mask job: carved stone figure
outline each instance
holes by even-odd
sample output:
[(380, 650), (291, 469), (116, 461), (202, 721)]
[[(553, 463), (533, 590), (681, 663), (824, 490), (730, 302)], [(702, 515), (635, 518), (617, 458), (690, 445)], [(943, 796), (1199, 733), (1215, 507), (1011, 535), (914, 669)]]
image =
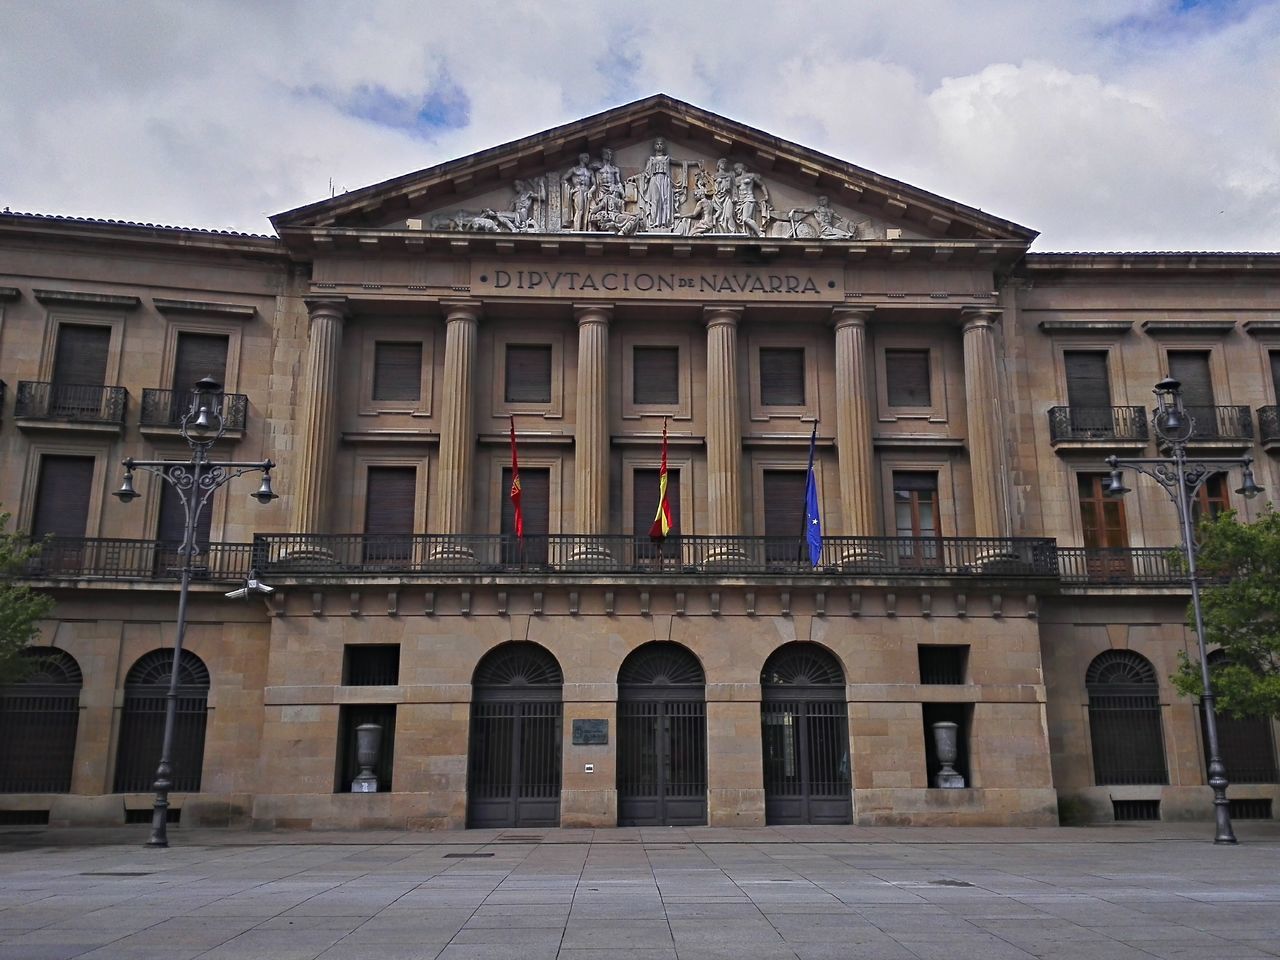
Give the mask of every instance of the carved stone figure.
[(530, 232), (538, 230), (543, 222), (541, 214), (546, 202), (546, 182), (541, 177), (527, 180), (517, 179), (514, 183), (514, 195), (512, 207), (516, 223), (522, 225), (516, 229), (521, 231)]
[(601, 190), (592, 202), (590, 220), (592, 228), (599, 231), (614, 233), (625, 236), (634, 235), (639, 227), (641, 218), (635, 214), (625, 212), (622, 193), (609, 190)]
[(734, 178), (727, 159), (721, 158), (716, 161), (716, 168), (712, 178), (713, 187), (712, 198), (714, 213), (714, 233), (737, 233), (733, 194)]
[(788, 214), (792, 237), (798, 236), (798, 226), (806, 216), (811, 215), (817, 224), (817, 236), (822, 239), (851, 239), (857, 235), (857, 225), (851, 222), (834, 210), (826, 196), (819, 196), (813, 208), (792, 208)]
[(568, 189), (568, 201), (567, 208), (570, 215), (569, 222), (573, 231), (578, 232), (590, 230), (589, 220), (592, 190), (595, 182), (595, 176), (590, 166), (590, 155), (582, 152), (579, 156), (578, 165), (572, 168), (563, 175), (562, 182)]
[(653, 154), (648, 160), (642, 178), (641, 202), (646, 228), (655, 231), (666, 231), (672, 229), (674, 218), (671, 172), (671, 159), (664, 139), (658, 137), (653, 144)]
[(695, 203), (693, 211), (686, 213), (678, 213), (674, 215), (676, 233), (685, 236), (696, 236), (712, 232), (716, 227), (715, 218), (716, 214), (713, 202), (707, 195), (707, 187), (701, 176), (695, 187)]
[(590, 164), (595, 172), (595, 180), (597, 192), (616, 194), (619, 198), (623, 198), (623, 185), (620, 171), (613, 161), (613, 152), (611, 148), (606, 147), (601, 149), (601, 160)]
[(744, 163), (735, 163), (733, 169), (736, 192), (735, 203), (735, 215), (738, 229), (757, 236), (762, 234), (761, 221), (770, 219), (768, 189), (759, 175), (747, 171)]

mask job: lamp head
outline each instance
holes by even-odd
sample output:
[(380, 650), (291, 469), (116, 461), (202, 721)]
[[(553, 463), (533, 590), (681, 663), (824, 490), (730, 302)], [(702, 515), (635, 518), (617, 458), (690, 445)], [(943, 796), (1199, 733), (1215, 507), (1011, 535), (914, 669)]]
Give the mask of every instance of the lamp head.
[(1185, 427), (1185, 414), (1182, 403), (1181, 390), (1181, 382), (1171, 377), (1166, 377), (1157, 383), (1153, 390), (1157, 400), (1157, 417), (1159, 426), (1168, 434), (1176, 435)]
[(261, 504), (265, 505), (278, 498), (272, 488), (270, 472), (265, 470), (263, 476), (259, 489), (251, 496)]
[(1128, 488), (1124, 485), (1122, 472), (1117, 466), (1113, 465), (1111, 473), (1110, 479), (1104, 491), (1106, 495), (1114, 497), (1120, 497), (1130, 492), (1130, 488)]
[(1263, 488), (1256, 483), (1251, 466), (1251, 460), (1247, 457), (1242, 473), (1242, 485), (1235, 492), (1247, 499), (1252, 499), (1262, 492)]
[(122, 502), (126, 504), (131, 502), (139, 496), (138, 492), (133, 488), (133, 473), (131, 469), (126, 469), (120, 488), (112, 494)]

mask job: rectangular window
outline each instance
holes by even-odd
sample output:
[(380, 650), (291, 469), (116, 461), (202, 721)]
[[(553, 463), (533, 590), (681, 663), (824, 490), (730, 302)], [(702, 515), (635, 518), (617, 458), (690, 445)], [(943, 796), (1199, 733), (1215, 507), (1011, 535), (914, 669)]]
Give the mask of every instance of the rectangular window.
[(1128, 548), (1129, 541), (1123, 499), (1106, 495), (1105, 490), (1110, 479), (1109, 474), (1079, 473), (1077, 483), (1087, 576), (1092, 580), (1127, 579), (1132, 575), (1132, 556)]
[(918, 648), (918, 659), (921, 684), (936, 684), (957, 685), (965, 683), (970, 645), (932, 645), (920, 644)]
[(760, 401), (762, 406), (805, 406), (805, 352), (803, 348), (762, 348), (759, 354), (760, 378)]
[[(658, 509), (660, 471), (656, 469), (635, 469), (633, 476), (633, 534), (637, 541), (637, 549), (640, 556), (657, 556), (657, 548), (650, 539), (649, 534)], [(668, 499), (671, 515), (671, 531), (662, 546), (664, 555), (678, 555), (680, 524), (680, 472), (669, 468), (667, 489)]]
[(552, 349), (551, 345), (523, 345), (509, 344), (506, 348), (505, 381), (504, 400), (509, 403), (550, 403), (551, 397)]
[(635, 346), (633, 350), (633, 403), (638, 404), (651, 404), (674, 405), (679, 403), (678, 375), (679, 369), (679, 347), (647, 346)]
[(377, 792), (390, 792), (392, 788), (396, 711), (395, 704), (341, 705), (339, 716), (339, 735), (335, 792), (343, 793), (351, 791), (353, 781), (359, 774), (357, 728), (366, 724), (376, 724), (380, 729), (377, 758), (372, 770), (377, 779)]
[(372, 399), (383, 401), (402, 401), (415, 402), (420, 399), (422, 374), (422, 342), (376, 342), (375, 346)]
[(803, 554), (807, 558), (807, 546), (802, 544), (805, 506), (806, 474), (803, 470), (765, 470), (762, 477), (763, 508), (766, 561), (773, 563), (797, 562)]
[(71, 385), (104, 386), (106, 381), (106, 372), (111, 336), (111, 328), (106, 326), (71, 324), (61, 324), (58, 329), (52, 380), (54, 384), (62, 386)]
[(411, 466), (372, 466), (368, 468), (366, 492), (364, 562), (369, 563), (391, 563), (407, 561), (412, 557), (412, 536), (415, 526), (415, 517), (417, 470)]
[(520, 545), (515, 536), (514, 507), (508, 494), (511, 487), (512, 475), (509, 467), (502, 470), (502, 499), (501, 532), (503, 539), (504, 562), (512, 564), (524, 563), (543, 564), (547, 562), (547, 535), (549, 531), (550, 497), (550, 469), (522, 467), (520, 471), (524, 543)]
[(932, 406), (930, 359), (930, 351), (926, 349), (887, 349), (885, 355), (887, 404), (891, 407), (926, 408)]
[(1078, 409), (1107, 410), (1110, 417), (1111, 395), (1108, 367), (1108, 354), (1104, 351), (1068, 351), (1063, 353), (1067, 385), (1067, 398), (1069, 407), (1074, 411)]
[(938, 496), (938, 477), (936, 472), (895, 471), (892, 476), (894, 498), (895, 532), (898, 537), (935, 537), (939, 535), (940, 524)]
[[(1181, 383), (1183, 403), (1188, 409), (1212, 407), (1216, 405), (1210, 369), (1210, 353), (1206, 351), (1168, 351), (1169, 375)], [(1197, 426), (1206, 427), (1214, 421), (1210, 421)], [(1203, 415), (1193, 412), (1193, 416), (1202, 417)]]
[(1271, 351), (1269, 355), (1270, 367), (1273, 390), (1273, 395), (1278, 403), (1280, 403), (1280, 351)]
[(85, 456), (62, 456), (46, 455), (41, 458), (40, 470), (31, 530), (32, 539), (37, 540), (47, 536), (81, 538), (86, 535), (89, 507), (96, 458)]
[(1197, 491), (1192, 503), (1192, 520), (1194, 525), (1204, 518), (1213, 519), (1230, 508), (1227, 480), (1228, 474), (1218, 473), (1209, 477)]
[(343, 686), (382, 686), (397, 685), (399, 681), (400, 644), (348, 644), (344, 646)]
[(172, 389), (186, 400), (197, 381), (209, 376), (225, 387), (225, 381), (229, 343), (229, 336), (186, 332), (178, 332)]

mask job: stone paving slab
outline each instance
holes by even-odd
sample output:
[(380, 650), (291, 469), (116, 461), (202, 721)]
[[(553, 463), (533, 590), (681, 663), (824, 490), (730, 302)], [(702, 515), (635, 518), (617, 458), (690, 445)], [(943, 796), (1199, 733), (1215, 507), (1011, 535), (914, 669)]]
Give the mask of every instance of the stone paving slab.
[(967, 960), (1185, 960), (1209, 957), (1238, 960), (1280, 957), (1280, 823), (1241, 823), (1239, 847), (1215, 847), (1209, 824), (1143, 824), (1104, 828), (980, 829), (815, 827), (716, 830), (711, 828), (333, 833), (274, 833), (173, 829), (168, 850), (145, 849), (146, 829), (82, 830), (0, 829), (0, 960), (260, 960), (719, 960)]

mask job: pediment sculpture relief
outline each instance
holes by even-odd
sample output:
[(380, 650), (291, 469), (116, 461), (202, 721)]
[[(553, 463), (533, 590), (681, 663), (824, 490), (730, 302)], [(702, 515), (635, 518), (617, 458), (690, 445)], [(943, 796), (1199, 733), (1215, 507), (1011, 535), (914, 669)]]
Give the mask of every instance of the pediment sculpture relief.
[(777, 203), (765, 178), (742, 163), (720, 157), (713, 165), (704, 159), (672, 157), (664, 138), (657, 138), (644, 165), (629, 169), (617, 165), (613, 150), (605, 147), (597, 159), (581, 152), (575, 164), (562, 172), (514, 181), (508, 207), (435, 213), (427, 219), (426, 229), (489, 233), (599, 233), (625, 236), (662, 234), (694, 237), (716, 235), (829, 240), (859, 240), (884, 238), (884, 226), (866, 217), (853, 219), (837, 211), (824, 194), (791, 206)]

